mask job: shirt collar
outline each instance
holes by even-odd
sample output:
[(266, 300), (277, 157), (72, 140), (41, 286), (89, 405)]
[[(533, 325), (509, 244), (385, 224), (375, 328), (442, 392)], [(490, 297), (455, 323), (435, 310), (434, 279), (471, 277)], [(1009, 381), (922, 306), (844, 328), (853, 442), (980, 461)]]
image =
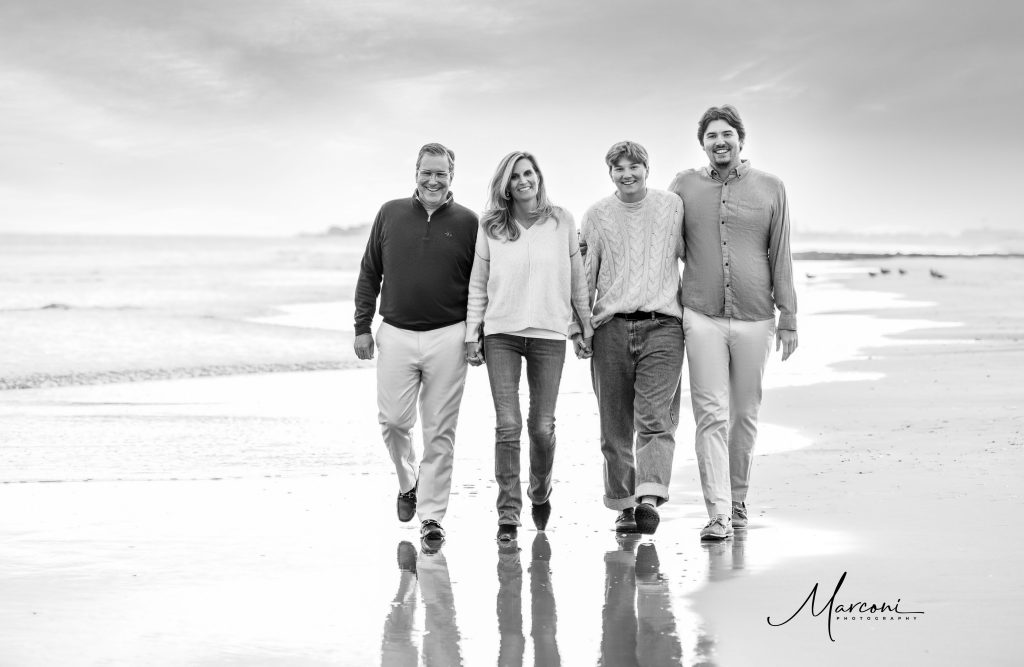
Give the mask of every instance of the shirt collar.
[[(453, 193), (450, 189), (444, 202), (434, 210), (434, 212), (438, 211), (446, 207), (452, 203), (454, 198)], [(420, 199), (418, 195), (418, 190), (414, 190), (413, 199), (425, 210), (427, 209)]]
[(740, 164), (724, 179), (721, 178), (718, 171), (707, 164), (703, 169), (703, 174), (708, 177), (716, 180), (725, 181), (734, 174), (736, 178), (741, 178), (748, 173), (751, 167), (749, 160), (742, 159)]

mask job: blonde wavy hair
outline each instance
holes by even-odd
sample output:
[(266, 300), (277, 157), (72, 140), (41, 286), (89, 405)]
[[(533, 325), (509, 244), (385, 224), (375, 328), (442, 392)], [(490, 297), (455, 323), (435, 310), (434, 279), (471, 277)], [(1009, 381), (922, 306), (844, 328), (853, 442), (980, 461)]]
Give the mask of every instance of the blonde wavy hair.
[(516, 241), (520, 235), (520, 229), (513, 216), (510, 183), (515, 164), (522, 158), (530, 161), (538, 177), (537, 208), (530, 213), (532, 221), (541, 222), (550, 217), (554, 218), (557, 224), (561, 209), (551, 204), (547, 197), (545, 181), (537, 160), (532, 154), (524, 151), (515, 151), (508, 154), (501, 159), (489, 184), (488, 199), (480, 224), (489, 238), (502, 241)]

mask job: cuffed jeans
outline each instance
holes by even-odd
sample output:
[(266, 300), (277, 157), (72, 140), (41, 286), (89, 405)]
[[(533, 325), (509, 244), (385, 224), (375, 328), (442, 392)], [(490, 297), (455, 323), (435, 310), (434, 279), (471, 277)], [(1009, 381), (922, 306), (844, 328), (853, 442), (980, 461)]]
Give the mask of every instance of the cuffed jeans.
[(600, 415), (601, 448), (604, 456), (605, 507), (616, 510), (631, 508), (642, 496), (656, 496), (659, 505), (667, 500), (675, 445), (674, 433), (678, 423), (681, 373), (684, 352), (682, 327), (679, 318), (630, 321), (613, 317), (594, 332), (591, 372)]
[(755, 321), (713, 317), (685, 308), (683, 322), (689, 363), (691, 398), (696, 425), (695, 450), (708, 516), (731, 515), (732, 502), (746, 502), (757, 430), (757, 420), (762, 398), (762, 379), (775, 331), (775, 319)]
[(484, 353), (496, 416), (495, 443), (495, 476), (498, 487), (497, 507), (499, 524), (521, 525), (519, 518), (523, 503), (520, 479), (520, 454), (522, 423), (519, 392), (522, 364), (525, 359), (529, 394), (528, 430), (530, 465), (528, 497), (535, 504), (545, 503), (550, 496), (555, 446), (555, 409), (566, 352), (566, 341), (501, 334), (493, 334), (484, 337)]
[[(456, 428), (467, 368), (464, 356), (465, 323), (459, 323), (429, 331), (412, 331), (381, 323), (377, 333), (377, 393), (380, 423), (384, 440), (396, 469), (401, 492), (410, 491), (418, 483), (417, 513), (420, 520), (442, 520), (446, 512), (450, 493)], [(417, 414), (417, 398), (422, 421), (423, 455), (418, 464), (412, 436)]]

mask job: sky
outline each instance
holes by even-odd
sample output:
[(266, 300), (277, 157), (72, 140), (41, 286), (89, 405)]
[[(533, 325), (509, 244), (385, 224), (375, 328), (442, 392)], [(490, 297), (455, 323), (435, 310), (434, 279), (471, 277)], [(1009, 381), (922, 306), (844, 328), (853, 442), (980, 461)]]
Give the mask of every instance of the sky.
[(728, 103), (738, 106), (748, 130), (743, 156), (786, 183), (795, 232), (956, 232), (984, 228), (1024, 231), (1019, 197), (1024, 129), (1024, 4), (1014, 1), (894, 0), (838, 3), (804, 0), (740, 0), (718, 4), (685, 0), (464, 1), (422, 2), (330, 0), (0, 0), (0, 232), (289, 235), (368, 223), (385, 200), (412, 195), (417, 148), (430, 141), (445, 143), (456, 153), (455, 199), (479, 212), (485, 201), (487, 183), (503, 154), (522, 149), (537, 155), (552, 199), (580, 218), (590, 204), (614, 191), (602, 158), (610, 144), (628, 138), (647, 146), (651, 159), (650, 187), (665, 188), (677, 171), (707, 163), (696, 136), (696, 122), (706, 107)]

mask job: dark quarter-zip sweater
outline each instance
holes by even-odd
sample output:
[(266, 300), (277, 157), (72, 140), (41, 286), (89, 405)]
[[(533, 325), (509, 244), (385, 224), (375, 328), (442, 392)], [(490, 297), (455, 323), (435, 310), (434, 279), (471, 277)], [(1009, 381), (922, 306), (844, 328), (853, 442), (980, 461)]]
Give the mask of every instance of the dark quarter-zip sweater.
[(380, 313), (385, 323), (407, 330), (428, 331), (464, 321), (466, 317), (468, 286), (473, 262), (478, 223), (477, 214), (454, 202), (452, 195), (430, 215), (415, 196), (393, 200), (382, 205), (373, 224), (363, 257), (355, 290), (355, 335), (370, 333), (378, 295), (380, 295)]

